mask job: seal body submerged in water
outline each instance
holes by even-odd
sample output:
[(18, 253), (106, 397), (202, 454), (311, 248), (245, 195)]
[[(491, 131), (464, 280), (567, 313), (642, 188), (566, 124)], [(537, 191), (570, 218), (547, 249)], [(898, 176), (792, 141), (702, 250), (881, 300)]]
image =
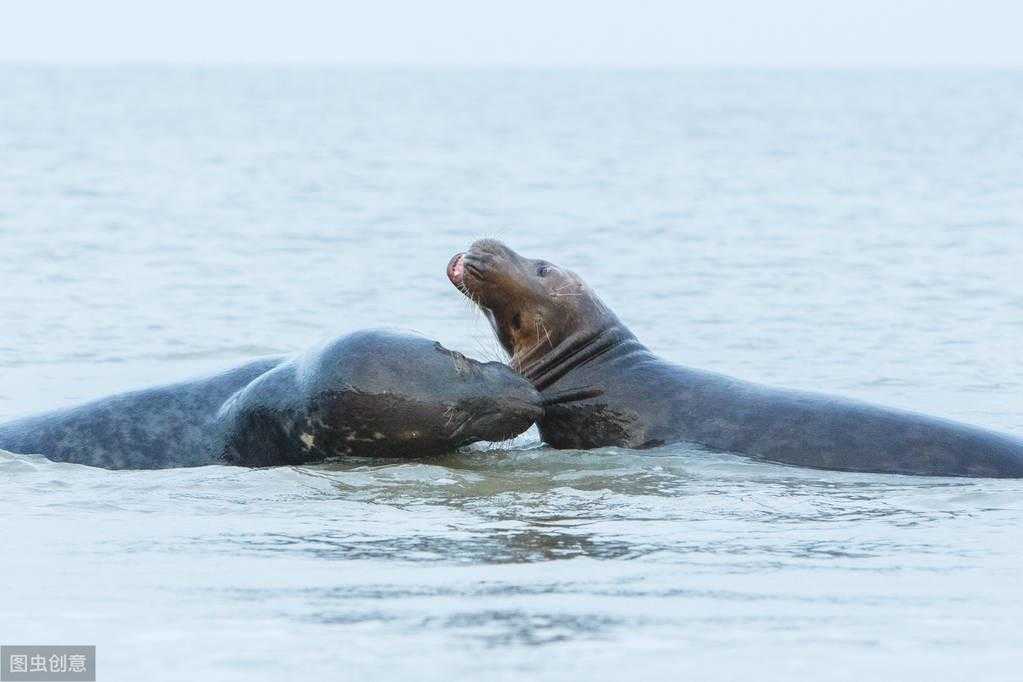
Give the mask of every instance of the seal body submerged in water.
[(21, 419), (0, 426), (0, 448), (13, 452), (41, 454), (51, 459), (117, 469), (157, 468), (223, 464), (262, 466), (309, 463), (346, 455), (388, 457), (437, 455), (479, 440), (501, 441), (526, 431), (542, 412), (542, 400), (531, 384), (505, 365), (495, 362), (479, 363), (424, 337), (381, 330), (366, 330), (343, 336), (291, 358), (267, 358), (206, 378), (117, 395), (80, 406)]
[(606, 446), (645, 448), (673, 442), (691, 442), (711, 449), (750, 455), (777, 462), (825, 469), (926, 475), (1023, 477), (1023, 439), (947, 420), (816, 393), (773, 388), (669, 363), (648, 351), (577, 275), (545, 261), (524, 258), (500, 242), (484, 239), (450, 261), (447, 273), (453, 284), (482, 308), (513, 365), (543, 391), (584, 384), (604, 390), (599, 397), (547, 410), (537, 423), (544, 441), (556, 448), (592, 448)]

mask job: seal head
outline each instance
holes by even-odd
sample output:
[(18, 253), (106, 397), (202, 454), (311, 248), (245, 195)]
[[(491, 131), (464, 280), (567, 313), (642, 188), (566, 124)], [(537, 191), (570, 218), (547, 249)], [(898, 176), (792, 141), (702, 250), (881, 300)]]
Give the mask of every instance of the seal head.
[(555, 365), (575, 355), (577, 362), (589, 353), (578, 353), (602, 338), (621, 340), (632, 335), (577, 274), (545, 260), (523, 257), (498, 240), (485, 239), (474, 242), (468, 251), (456, 254), (448, 264), (447, 273), (452, 284), (483, 310), (501, 344), (511, 357), (511, 366), (530, 378), (541, 391), (552, 383), (555, 378), (543, 376)]
[(543, 400), (531, 383), (503, 363), (476, 361), (420, 335), (376, 329), (356, 332), (328, 342), (256, 379), (225, 405), (222, 411), (231, 435), (225, 458), (233, 463), (260, 466), (264, 457), (275, 463), (290, 460), (308, 462), (353, 455), (371, 457), (417, 457), (438, 455), (479, 440), (500, 441), (509, 439), (527, 430), (543, 413)]

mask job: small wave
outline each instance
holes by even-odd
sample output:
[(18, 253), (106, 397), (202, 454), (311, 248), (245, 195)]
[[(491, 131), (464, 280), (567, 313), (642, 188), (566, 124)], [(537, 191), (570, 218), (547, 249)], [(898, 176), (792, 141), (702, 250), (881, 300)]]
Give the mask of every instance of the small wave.
[(36, 472), (39, 469), (34, 460), (38, 458), (44, 462), (49, 462), (44, 457), (37, 455), (20, 455), (0, 449), (0, 473), (8, 475), (13, 475)]

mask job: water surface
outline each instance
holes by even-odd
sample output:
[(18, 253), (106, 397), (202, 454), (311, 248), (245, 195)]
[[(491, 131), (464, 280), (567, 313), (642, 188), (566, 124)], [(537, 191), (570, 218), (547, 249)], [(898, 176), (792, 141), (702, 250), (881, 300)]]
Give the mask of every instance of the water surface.
[[(380, 324), (415, 329), (478, 358), (501, 358), (489, 328), (443, 277), (449, 255), (483, 235), (579, 271), (650, 347), (677, 362), (780, 385), (824, 390), (1023, 434), (1023, 118), (1023, 74), (1011, 72), (448, 72), (249, 67), (214, 69), (119, 67), (85, 69), (0, 67), (0, 419), (220, 368), (256, 355), (296, 351), (326, 336)], [(651, 451), (557, 452), (542, 446), (533, 432), (511, 443), (424, 461), (251, 470), (223, 467), (147, 472), (114, 472), (0, 453), (0, 531), (4, 540), (0, 642), (97, 644), (102, 679), (419, 679), (696, 676), (700, 679), (1018, 679), (1023, 659), (1023, 482), (905, 477), (800, 470), (674, 445)]]

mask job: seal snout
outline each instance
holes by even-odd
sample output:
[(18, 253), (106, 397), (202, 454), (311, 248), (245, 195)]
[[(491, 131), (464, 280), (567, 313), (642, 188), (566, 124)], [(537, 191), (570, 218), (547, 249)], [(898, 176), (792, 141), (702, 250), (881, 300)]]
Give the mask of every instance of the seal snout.
[(543, 414), (543, 408), (539, 405), (539, 401), (532, 401), (515, 398), (507, 398), (497, 402), (494, 410), (485, 414), (478, 419), (476, 425), (476, 433), (481, 439), (493, 442), (498, 442), (511, 439), (529, 429)]
[(465, 253), (456, 253), (449, 262), (447, 268), (447, 275), (450, 281), (457, 287), (462, 287), (464, 282), (465, 267), (464, 262)]

